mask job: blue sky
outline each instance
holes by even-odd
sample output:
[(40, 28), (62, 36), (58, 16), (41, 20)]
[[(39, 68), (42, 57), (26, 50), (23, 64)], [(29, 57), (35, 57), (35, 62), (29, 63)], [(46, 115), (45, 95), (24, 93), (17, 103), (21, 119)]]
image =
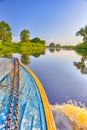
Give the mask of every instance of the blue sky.
[(0, 0), (0, 21), (4, 20), (5, 21), (12, 27), (13, 39), (17, 41), (19, 38), (19, 37), (21, 30), (26, 29), (27, 29), (31, 32), (30, 33), (31, 38), (38, 37), (42, 38), (40, 39), (44, 39), (48, 42), (50, 42), (52, 41), (56, 43), (67, 44), (75, 44), (82, 40), (81, 39), (80, 37), (76, 37), (75, 34), (79, 29), (80, 28), (85, 26), (86, 24), (87, 26), (87, 1), (85, 0)]

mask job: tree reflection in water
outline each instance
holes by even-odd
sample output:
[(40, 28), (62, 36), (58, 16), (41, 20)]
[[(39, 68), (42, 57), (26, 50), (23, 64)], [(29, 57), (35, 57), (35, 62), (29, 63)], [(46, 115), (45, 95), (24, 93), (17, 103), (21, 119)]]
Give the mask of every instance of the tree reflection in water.
[(86, 57), (82, 57), (80, 62), (73, 62), (73, 63), (77, 68), (78, 69), (79, 69), (82, 74), (87, 74), (87, 67), (85, 61), (86, 63)]
[(55, 52), (55, 48), (49, 48), (49, 50), (52, 54), (53, 53)]
[(21, 61), (25, 64), (29, 64), (30, 62), (30, 55), (24, 54), (22, 54), (21, 57)]
[(21, 50), (23, 49), (11, 50), (12, 49), (6, 50), (0, 50), (0, 57), (8, 58), (12, 58), (13, 54), (17, 54), (16, 53), (21, 55), (21, 61), (25, 64), (29, 64), (30, 62), (30, 56), (32, 56), (37, 57), (35, 58), (42, 56), (40, 55), (45, 55), (45, 48), (37, 48), (35, 49), (29, 49)]

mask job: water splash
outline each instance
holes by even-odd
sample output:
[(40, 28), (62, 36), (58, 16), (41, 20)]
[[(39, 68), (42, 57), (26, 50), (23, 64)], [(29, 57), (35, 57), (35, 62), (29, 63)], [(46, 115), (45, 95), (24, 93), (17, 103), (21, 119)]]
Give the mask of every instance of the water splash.
[(57, 104), (55, 105), (51, 105), (51, 108), (54, 118), (57, 129), (58, 130), (87, 130), (87, 109), (84, 103), (74, 101), (70, 100), (65, 104), (65, 103), (61, 105)]
[(55, 123), (56, 127), (56, 130), (72, 130), (72, 126), (71, 126), (69, 118), (60, 111), (57, 109), (55, 108), (57, 107), (51, 106), (52, 111)]

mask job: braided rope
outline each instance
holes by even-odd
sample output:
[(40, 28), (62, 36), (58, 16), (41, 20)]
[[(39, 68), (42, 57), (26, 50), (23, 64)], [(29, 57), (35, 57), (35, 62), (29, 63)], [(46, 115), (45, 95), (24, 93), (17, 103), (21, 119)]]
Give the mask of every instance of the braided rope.
[(20, 70), (19, 63), (18, 59), (16, 59), (18, 63), (18, 89), (17, 96), (16, 101), (17, 99), (16, 106), (16, 113), (15, 126), (15, 130), (18, 130), (18, 122), (19, 110), (19, 103), (20, 91)]
[[(12, 84), (11, 96), (10, 101), (10, 110), (8, 120), (8, 129), (11, 130), (12, 118), (13, 111), (13, 107), (14, 103), (13, 105), (14, 94), (14, 90), (16, 86), (15, 81), (16, 83), (16, 79), (17, 80), (17, 84), (18, 88), (17, 89), (16, 102), (16, 111), (15, 118), (16, 116), (14, 123), (15, 123), (15, 127), (14, 130), (18, 130), (18, 124), (19, 110), (19, 104), (20, 90), (20, 83), (19, 85), (20, 81), (20, 69), (19, 62), (17, 58), (15, 58), (13, 62), (13, 71), (14, 69)], [(17, 76), (17, 79), (16, 78)]]

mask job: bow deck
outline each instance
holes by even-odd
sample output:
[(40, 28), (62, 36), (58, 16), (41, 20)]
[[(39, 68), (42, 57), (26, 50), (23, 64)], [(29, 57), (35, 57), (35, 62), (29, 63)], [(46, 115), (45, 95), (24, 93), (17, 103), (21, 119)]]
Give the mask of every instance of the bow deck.
[[(25, 66), (22, 64), (20, 64), (20, 88), (19, 103), (18, 126), (17, 130), (55, 130), (55, 126), (50, 108), (46, 95), (42, 86), (40, 82), (33, 72)], [(0, 126), (0, 130), (8, 129), (9, 111), (10, 113), (12, 90), (12, 79), (13, 75), (12, 72), (9, 72), (5, 77), (5, 78), (1, 85), (0, 90)], [(14, 94), (12, 102), (13, 102), (12, 107), (12, 117), (11, 122), (12, 120), (11, 126), (11, 130), (14, 129), (12, 130), (16, 129), (15, 124), (16, 123), (15, 121), (17, 117), (16, 112), (17, 114), (17, 107), (16, 107), (18, 99), (17, 100), (17, 96), (18, 86), (16, 82), (16, 85), (14, 89)], [(16, 78), (18, 78), (17, 75)]]

